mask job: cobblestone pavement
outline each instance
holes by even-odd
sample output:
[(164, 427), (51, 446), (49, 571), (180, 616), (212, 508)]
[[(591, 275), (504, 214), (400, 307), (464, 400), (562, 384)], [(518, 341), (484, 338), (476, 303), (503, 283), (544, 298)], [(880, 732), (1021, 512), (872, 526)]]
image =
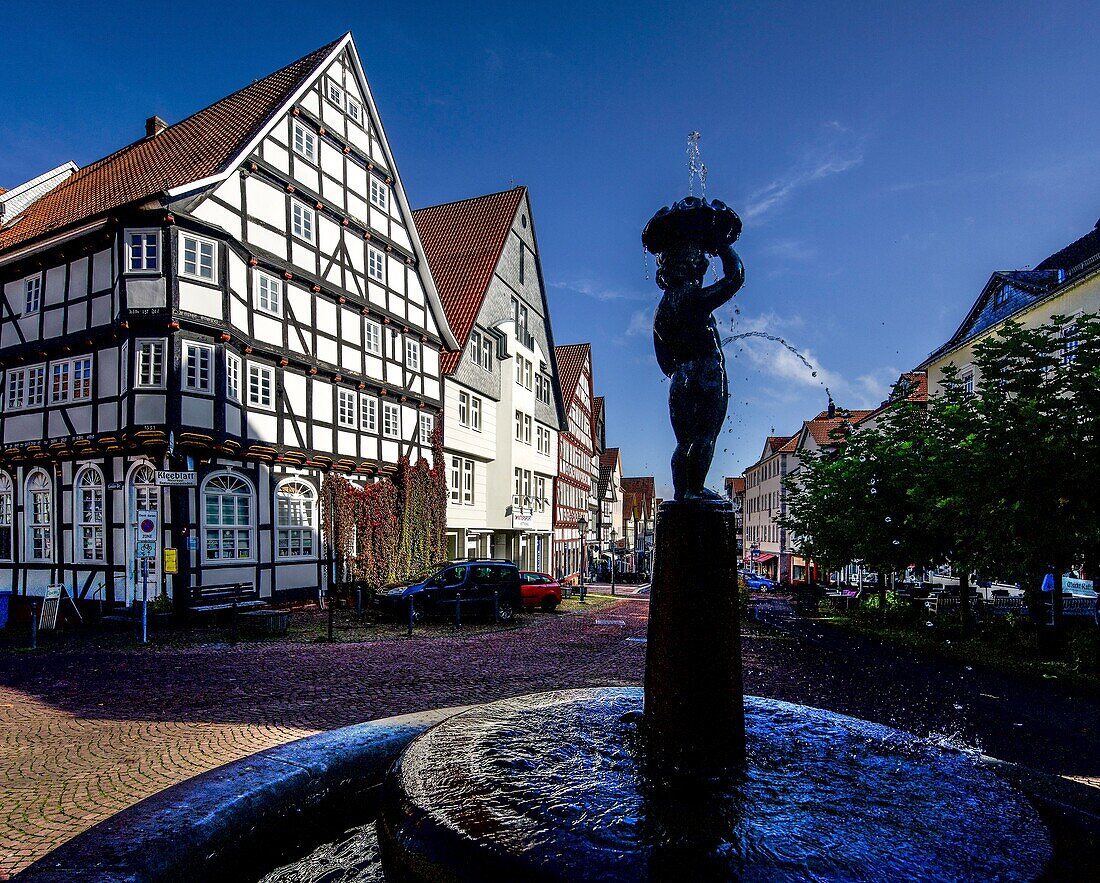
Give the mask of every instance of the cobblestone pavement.
[[(644, 636), (649, 603), (631, 598), (579, 613), (531, 616), (524, 627), (512, 630), (334, 645), (293, 643), (188, 646), (172, 649), (99, 648), (0, 653), (0, 880), (87, 827), (166, 787), (232, 760), (312, 733), (375, 718), (436, 707), (474, 703), (552, 688), (641, 684), (646, 645), (626, 639)], [(755, 597), (752, 609), (763, 625), (748, 624), (742, 634), (746, 692), (824, 707), (927, 735), (942, 734), (978, 747), (995, 756), (1092, 784), (1100, 783), (1100, 699), (1069, 694), (1056, 682), (1021, 680), (973, 667), (926, 659), (794, 615), (785, 599), (767, 595)]]
[(474, 634), (345, 644), (238, 644), (159, 649), (110, 648), (0, 653), (0, 879), (4, 879), (81, 831), (161, 789), (249, 754), (324, 730), (405, 712), (480, 702), (546, 689), (641, 683), (645, 644), (625, 641), (645, 634), (647, 603), (626, 600), (579, 614), (531, 615), (523, 628)]

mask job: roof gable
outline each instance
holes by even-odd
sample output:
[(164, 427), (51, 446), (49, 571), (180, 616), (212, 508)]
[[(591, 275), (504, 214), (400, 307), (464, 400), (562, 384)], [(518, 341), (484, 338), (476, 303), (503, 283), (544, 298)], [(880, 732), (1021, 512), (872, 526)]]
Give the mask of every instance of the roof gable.
[(590, 364), (591, 356), (591, 344), (587, 343), (556, 346), (555, 351), (563, 400), (567, 408), (569, 404), (575, 397), (579, 381), (586, 364)]
[(454, 374), (481, 309), (517, 212), (526, 194), (526, 187), (517, 187), (510, 190), (416, 210), (412, 214), (445, 315), (455, 337), (458, 351), (441, 354), (441, 369), (444, 374)]

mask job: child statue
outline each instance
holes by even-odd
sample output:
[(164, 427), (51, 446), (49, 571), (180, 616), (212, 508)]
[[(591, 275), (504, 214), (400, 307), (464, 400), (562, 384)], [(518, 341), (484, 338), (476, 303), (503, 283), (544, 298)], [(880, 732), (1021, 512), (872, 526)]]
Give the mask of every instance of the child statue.
[[(657, 213), (643, 231), (643, 245), (658, 257), (657, 284), (664, 292), (653, 321), (656, 358), (663, 373), (670, 378), (669, 411), (677, 443), (671, 465), (676, 501), (720, 501), (724, 498), (704, 486), (728, 405), (728, 386), (722, 347), (713, 311), (730, 300), (744, 283), (744, 267), (732, 245), (741, 231), (741, 223), (735, 212), (717, 200), (710, 201), (689, 197)], [(708, 253), (722, 260), (723, 277), (709, 287), (701, 285), (709, 265)]]

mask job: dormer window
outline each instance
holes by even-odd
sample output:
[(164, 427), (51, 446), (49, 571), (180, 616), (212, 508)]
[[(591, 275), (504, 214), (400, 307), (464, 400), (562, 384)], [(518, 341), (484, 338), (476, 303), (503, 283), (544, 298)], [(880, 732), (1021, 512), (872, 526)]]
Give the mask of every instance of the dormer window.
[(1008, 301), (1008, 295), (1004, 285), (999, 285), (995, 291), (993, 297), (993, 307), (1001, 307)]
[(295, 152), (310, 162), (316, 162), (316, 137), (315, 133), (300, 122), (294, 122), (293, 143)]

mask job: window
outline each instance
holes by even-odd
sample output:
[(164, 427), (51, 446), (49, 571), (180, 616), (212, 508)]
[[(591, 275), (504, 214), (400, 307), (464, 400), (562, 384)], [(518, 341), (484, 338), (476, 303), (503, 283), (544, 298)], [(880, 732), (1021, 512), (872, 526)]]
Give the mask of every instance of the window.
[(973, 372), (968, 372), (962, 375), (962, 379), (963, 391), (966, 396), (973, 396), (974, 392), (974, 381)]
[(329, 101), (339, 107), (342, 107), (344, 103), (344, 92), (340, 85), (331, 80), (327, 80), (325, 93)]
[(533, 364), (530, 360), (524, 359), (524, 363), (523, 386), (528, 390), (532, 390), (532, 382)]
[(362, 117), (362, 108), (360, 102), (349, 95), (347, 98), (347, 104), (346, 104), (348, 116), (357, 123), (361, 121)]
[(363, 432), (377, 433), (378, 429), (378, 402), (377, 398), (367, 395), (360, 395), (360, 427)]
[(78, 358), (73, 360), (72, 381), (72, 399), (77, 400), (91, 398), (92, 386), (92, 356)]
[(535, 481), (535, 508), (540, 512), (545, 511), (546, 506), (549, 501), (546, 496), (546, 479), (542, 476), (536, 476)]
[(313, 243), (314, 239), (315, 213), (313, 209), (296, 200), (292, 204), (292, 233), (302, 240)]
[(26, 482), (25, 508), (27, 528), (26, 545), (26, 558), (31, 561), (51, 561), (53, 557), (52, 512), (52, 483), (47, 474), (41, 469), (35, 469), (29, 475)]
[(9, 369), (7, 376), (7, 410), (15, 410), (24, 407), (26, 388), (26, 373), (25, 369)]
[(450, 498), (452, 503), (458, 505), (473, 505), (475, 501), (474, 490), (475, 461), (452, 455), (450, 473)]
[(385, 269), (384, 252), (373, 246), (367, 245), (368, 269), (368, 276), (376, 281), (384, 283), (386, 278), (385, 273)]
[(11, 479), (7, 474), (0, 473), (0, 560), (11, 560), (13, 556), (12, 538), (14, 505), (13, 500), (13, 487)]
[(137, 380), (136, 385), (140, 387), (164, 387), (164, 341), (140, 340), (136, 342), (137, 356)]
[(69, 396), (71, 364), (67, 362), (55, 363), (52, 367), (52, 379), (51, 402), (55, 403), (67, 401)]
[(471, 349), (476, 363), (485, 370), (492, 373), (493, 369), (493, 363), (492, 340), (486, 335), (476, 330), (471, 333)]
[(272, 409), (273, 401), (274, 369), (263, 365), (250, 364), (248, 370), (248, 404), (267, 409)]
[(184, 342), (184, 388), (191, 391), (208, 392), (212, 391), (212, 348), (206, 345)]
[(370, 200), (374, 205), (383, 210), (387, 209), (388, 197), (388, 189), (382, 181), (371, 175), (370, 186)]
[(462, 499), (464, 505), (474, 505), (474, 462), (471, 460), (464, 460), (463, 465)]
[(421, 365), (421, 347), (420, 342), (406, 339), (405, 344), (405, 365), (409, 370), (416, 371), (420, 371)]
[(519, 283), (524, 285), (525, 279), (525, 260), (526, 250), (521, 241), (519, 248)]
[(536, 427), (537, 433), (537, 449), (539, 453), (548, 456), (550, 453), (550, 430), (540, 425)]
[(337, 389), (337, 408), (338, 424), (343, 427), (350, 428), (355, 428), (356, 424), (356, 394), (354, 391), (345, 389)]
[(372, 320), (368, 320), (365, 324), (365, 340), (366, 350), (368, 353), (380, 356), (382, 355), (382, 337), (381, 324)]
[(237, 356), (227, 353), (225, 358), (226, 364), (226, 395), (227, 399), (238, 402), (240, 401), (240, 379), (241, 361)]
[(316, 137), (315, 133), (301, 122), (295, 121), (293, 127), (293, 143), (294, 151), (311, 162), (316, 161)]
[(105, 561), (104, 526), (104, 488), (102, 476), (94, 466), (86, 466), (79, 471), (75, 482), (76, 548), (76, 559), (87, 562)]
[(422, 446), (430, 444), (434, 430), (434, 418), (431, 414), (421, 413), (419, 423), (420, 435), (419, 440)]
[(1063, 365), (1070, 365), (1075, 359), (1076, 355), (1075, 351), (1079, 344), (1079, 339), (1077, 335), (1076, 323), (1064, 326), (1061, 333), (1063, 345), (1061, 361)]
[(462, 457), (452, 456), (450, 465), (449, 482), (450, 499), (453, 504), (461, 504), (462, 461)]
[(480, 433), (482, 424), (481, 418), (482, 412), (482, 401), (480, 397), (472, 396), (470, 404), (470, 428)]
[(257, 303), (258, 309), (274, 315), (281, 315), (282, 288), (283, 284), (281, 280), (269, 274), (254, 270), (254, 276), (256, 281)]
[(536, 396), (539, 402), (549, 405), (551, 402), (551, 382), (549, 376), (542, 374), (536, 375)]
[(400, 438), (400, 410), (397, 404), (389, 402), (383, 402), (383, 436), (390, 438)]
[(203, 487), (203, 504), (204, 558), (209, 561), (250, 559), (252, 555), (253, 501), (252, 488), (243, 478), (227, 473), (220, 473), (208, 478)]
[(24, 280), (24, 293), (25, 299), (23, 315), (28, 315), (38, 313), (41, 306), (41, 286), (42, 278), (40, 274), (29, 277)]
[(460, 391), (458, 395), (458, 409), (459, 425), (469, 427), (469, 416), (470, 394), (466, 392)]
[(159, 230), (127, 230), (126, 235), (126, 264), (128, 273), (155, 272), (159, 271)]
[(216, 281), (214, 262), (215, 258), (215, 242), (189, 234), (183, 233), (181, 237), (183, 255), (182, 259), (181, 274), (187, 276), (211, 282)]
[(517, 410), (515, 413), (515, 439), (529, 445), (531, 444), (531, 429), (532, 423), (531, 416)]
[(45, 399), (45, 374), (46, 370), (45, 366), (38, 366), (28, 369), (27, 376), (27, 392), (26, 405), (30, 407), (43, 406)]
[(312, 557), (314, 553), (316, 498), (316, 491), (309, 485), (303, 482), (291, 480), (282, 482), (276, 490), (277, 558), (291, 558)]
[(521, 442), (522, 438), (523, 416), (522, 412), (517, 410), (515, 413), (514, 431), (516, 440)]
[(997, 287), (993, 295), (993, 307), (999, 307), (1005, 304), (1008, 299), (1008, 293), (1005, 286), (1002, 284)]

